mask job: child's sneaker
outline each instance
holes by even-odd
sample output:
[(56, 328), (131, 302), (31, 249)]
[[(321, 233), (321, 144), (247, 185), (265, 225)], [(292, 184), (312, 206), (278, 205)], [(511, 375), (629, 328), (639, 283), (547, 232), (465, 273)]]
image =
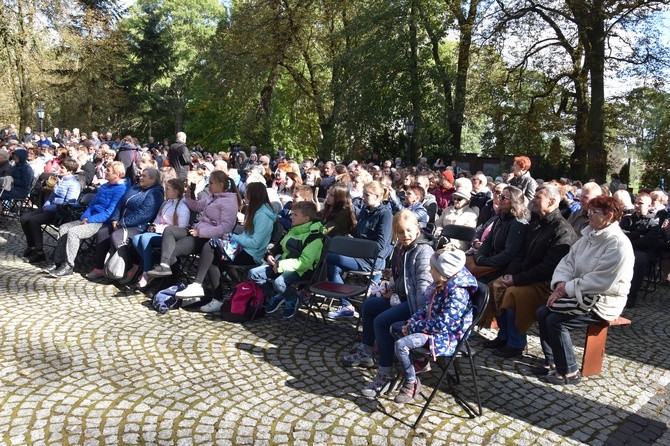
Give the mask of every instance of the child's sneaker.
[(284, 298), (282, 296), (278, 295), (270, 299), (270, 300), (268, 304), (265, 308), (265, 313), (270, 314), (276, 312), (281, 304), (284, 302)]
[(421, 389), (421, 385), (420, 381), (417, 376), (416, 381), (410, 382), (405, 380), (399, 392), (394, 399), (394, 402), (398, 404), (404, 404), (412, 400), (419, 393)]
[(291, 306), (287, 304), (285, 304), (284, 309), (282, 316), (283, 318), (288, 319), (293, 318), (297, 312), (297, 306)]
[(334, 319), (350, 318), (355, 316), (355, 311), (353, 306), (349, 305), (350, 306), (341, 306), (338, 310), (329, 312), (328, 315), (329, 318)]
[(374, 361), (371, 355), (367, 354), (361, 347), (358, 347), (355, 352), (349, 354), (342, 357), (340, 361), (341, 365), (345, 367), (359, 367), (370, 368), (374, 366)]
[(382, 392), (389, 390), (390, 385), (393, 383), (395, 378), (392, 376), (377, 372), (377, 374), (372, 382), (368, 383), (361, 391), (362, 395), (368, 397), (374, 397), (378, 396)]

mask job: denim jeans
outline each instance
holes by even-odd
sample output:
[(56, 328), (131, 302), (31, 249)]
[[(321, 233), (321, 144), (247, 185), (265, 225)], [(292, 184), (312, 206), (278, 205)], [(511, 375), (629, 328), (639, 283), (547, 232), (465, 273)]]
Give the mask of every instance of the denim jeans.
[(369, 297), (363, 302), (361, 310), (362, 328), (363, 329), (361, 342), (366, 345), (372, 347), (376, 340), (379, 351), (379, 365), (383, 367), (389, 367), (393, 365), (394, 344), (395, 340), (390, 331), (391, 325), (398, 321), (406, 322), (411, 315), (408, 302), (402, 302), (394, 307), (390, 306), (389, 299), (381, 297)]
[(545, 357), (545, 365), (555, 365), (558, 374), (564, 375), (576, 372), (579, 368), (574, 351), (569, 330), (576, 328), (583, 328), (594, 322), (599, 322), (603, 319), (593, 313), (589, 313), (582, 315), (572, 315), (553, 312), (545, 306), (538, 308), (537, 315), (541, 344)]
[(499, 328), (497, 339), (506, 340), (509, 347), (514, 348), (525, 348), (527, 341), (526, 333), (520, 333), (515, 324), (515, 309), (502, 309), (500, 315), (495, 317)]
[[(423, 347), (429, 339), (428, 335), (421, 333), (414, 333), (406, 336), (400, 335), (401, 336), (395, 343), (395, 354), (400, 363), (406, 380), (412, 382), (416, 380), (416, 374), (410, 354), (413, 349)], [(401, 333), (402, 327), (405, 325), (406, 321), (401, 321), (393, 324), (391, 330), (397, 333)]]
[(154, 266), (153, 251), (156, 247), (161, 248), (162, 234), (151, 232), (146, 232), (132, 237), (132, 244), (136, 252), (138, 253), (142, 260), (142, 271), (145, 272), (152, 270)]
[(294, 308), (297, 300), (297, 294), (295, 290), (291, 288), (291, 285), (299, 281), (301, 277), (296, 271), (289, 271), (279, 274), (275, 273), (271, 265), (264, 264), (248, 271), (250, 280), (259, 285), (266, 291), (270, 291), (268, 282), (272, 282), (272, 287), (285, 301), (285, 308)]

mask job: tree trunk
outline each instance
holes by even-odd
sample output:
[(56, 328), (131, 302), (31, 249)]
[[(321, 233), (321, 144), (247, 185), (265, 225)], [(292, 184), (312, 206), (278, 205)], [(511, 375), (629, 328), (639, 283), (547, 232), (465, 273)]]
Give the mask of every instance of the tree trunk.
[(410, 98), (412, 106), (412, 118), (414, 125), (414, 132), (410, 140), (409, 151), (407, 158), (407, 166), (415, 164), (418, 160), (418, 154), (422, 145), (421, 133), (422, 123), (421, 96), (421, 82), (419, 74), (418, 61), (417, 15), (417, 9), (416, 0), (412, 0), (410, 10), (409, 33), (410, 52), (409, 57), (410, 62), (409, 66), (410, 76)]
[(461, 150), (463, 121), (466, 104), (467, 80), (470, 63), (470, 51), (472, 42), (472, 38), (477, 9), (480, 0), (471, 0), (470, 3), (467, 17), (463, 14), (460, 1), (456, 1), (451, 4), (452, 10), (458, 21), (460, 37), (458, 47), (458, 58), (453, 109), (453, 115), (449, 119), (449, 125), (451, 136), (451, 145), (452, 158), (455, 158)]
[[(591, 82), (591, 97), (588, 124), (589, 141), (588, 145), (589, 165), (588, 176), (594, 178), (599, 182), (605, 181), (607, 172), (607, 150), (604, 144), (604, 110), (605, 102), (604, 85), (605, 41), (604, 20), (601, 6), (591, 14), (592, 22), (586, 31), (589, 41), (589, 47), (585, 54), (589, 61), (589, 66)], [(603, 2), (594, 2), (598, 4)]]

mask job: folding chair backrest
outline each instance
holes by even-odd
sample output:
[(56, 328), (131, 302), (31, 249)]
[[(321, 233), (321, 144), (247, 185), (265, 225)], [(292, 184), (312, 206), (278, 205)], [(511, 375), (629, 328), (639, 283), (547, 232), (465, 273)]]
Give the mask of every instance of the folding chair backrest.
[(474, 308), (474, 311), (472, 327), (477, 326), (487, 306), (489, 300), (490, 292), (489, 287), (485, 284), (478, 281), (478, 289), (471, 297), (471, 302)]
[(476, 233), (476, 229), (471, 227), (459, 225), (445, 225), (442, 230), (441, 235), (449, 239), (453, 239), (470, 242), (472, 241)]
[(328, 252), (345, 256), (350, 257), (376, 260), (378, 256), (378, 247), (377, 243), (371, 240), (341, 236), (336, 236), (330, 240)]

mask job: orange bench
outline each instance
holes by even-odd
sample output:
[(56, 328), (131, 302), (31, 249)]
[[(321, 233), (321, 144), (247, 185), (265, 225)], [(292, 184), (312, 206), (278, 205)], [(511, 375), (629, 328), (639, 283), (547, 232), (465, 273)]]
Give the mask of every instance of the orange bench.
[(587, 328), (582, 365), (582, 376), (592, 376), (601, 373), (606, 344), (607, 335), (609, 327), (614, 326), (624, 326), (631, 325), (631, 320), (625, 318), (621, 316), (612, 321), (605, 321), (590, 324)]

